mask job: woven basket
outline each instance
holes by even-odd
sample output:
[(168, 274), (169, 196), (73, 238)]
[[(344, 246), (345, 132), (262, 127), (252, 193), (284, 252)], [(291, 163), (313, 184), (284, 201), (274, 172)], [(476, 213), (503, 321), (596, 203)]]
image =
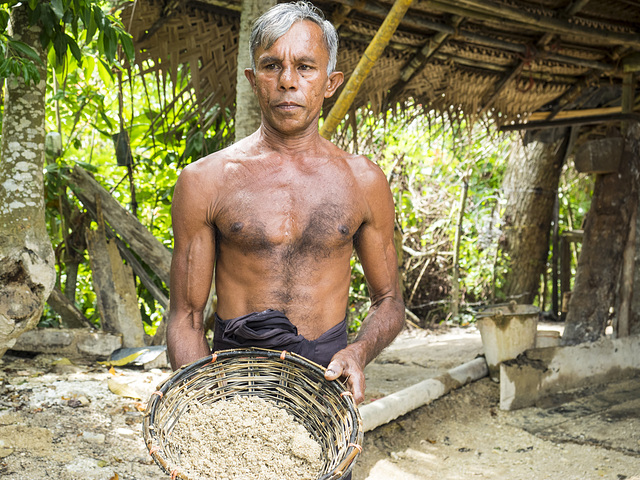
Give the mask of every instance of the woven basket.
[(196, 401), (204, 405), (231, 398), (238, 395), (255, 396), (268, 400), (283, 408), (305, 427), (322, 448), (323, 465), (317, 480), (335, 480), (343, 478), (350, 472), (361, 449), (363, 435), (362, 420), (351, 395), (339, 381), (329, 381), (324, 378), (324, 368), (298, 355), (287, 352), (251, 348), (244, 350), (228, 350), (220, 351), (179, 369), (158, 386), (158, 390), (151, 395), (143, 420), (143, 433), (146, 445), (155, 461), (171, 478), (190, 479), (181, 469), (178, 452), (171, 440), (173, 429), (181, 415), (188, 409), (190, 403)]

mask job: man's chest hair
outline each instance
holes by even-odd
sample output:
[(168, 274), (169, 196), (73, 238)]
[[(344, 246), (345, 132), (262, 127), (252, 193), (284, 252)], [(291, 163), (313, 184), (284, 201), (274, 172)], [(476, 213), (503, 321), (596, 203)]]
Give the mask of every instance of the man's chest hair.
[(214, 223), (216, 230), (217, 239), (221, 247), (243, 248), (246, 252), (268, 254), (269, 252), (284, 251), (298, 255), (328, 256), (345, 248), (351, 249), (354, 237), (363, 222), (363, 215), (358, 201), (350, 195), (306, 195), (302, 192), (294, 199), (283, 193), (272, 195), (247, 194), (228, 197)]

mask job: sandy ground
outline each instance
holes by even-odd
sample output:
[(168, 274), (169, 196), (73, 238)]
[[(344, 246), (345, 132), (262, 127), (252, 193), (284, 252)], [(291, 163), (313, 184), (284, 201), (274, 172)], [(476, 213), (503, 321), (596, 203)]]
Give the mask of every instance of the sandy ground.
[[(610, 386), (617, 403), (607, 410), (588, 404), (586, 399), (602, 394), (602, 388), (569, 398), (564, 405), (507, 412), (499, 410), (499, 386), (485, 377), (365, 435), (364, 450), (354, 469), (353, 480), (474, 479), (640, 479), (640, 381), (636, 379)], [(141, 435), (142, 413), (146, 401), (158, 383), (169, 375), (169, 371), (158, 369), (147, 371), (137, 368), (115, 368), (115, 375), (99, 364), (70, 364), (52, 355), (39, 355), (31, 360), (6, 354), (0, 361), (0, 478), (10, 480), (38, 480), (42, 479), (89, 480), (159, 479), (166, 478), (147, 453)], [(474, 327), (433, 333), (419, 330), (406, 331), (367, 368), (367, 401), (371, 401), (473, 359), (482, 351), (480, 336)], [(108, 388), (109, 381), (116, 382), (125, 393), (138, 399), (115, 395)]]

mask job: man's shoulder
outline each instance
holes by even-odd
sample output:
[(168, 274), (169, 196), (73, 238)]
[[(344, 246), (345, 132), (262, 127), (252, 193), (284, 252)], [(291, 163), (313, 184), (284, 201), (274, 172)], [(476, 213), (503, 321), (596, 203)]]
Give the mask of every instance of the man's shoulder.
[(212, 177), (216, 178), (223, 174), (229, 168), (231, 168), (241, 160), (244, 154), (241, 142), (239, 142), (203, 157), (185, 167), (180, 175), (191, 177), (198, 177), (203, 175), (211, 178)]
[(379, 166), (367, 156), (356, 154), (350, 154), (344, 151), (344, 159), (349, 166), (360, 186), (367, 188), (379, 186), (381, 181), (382, 182), (386, 183), (386, 176)]

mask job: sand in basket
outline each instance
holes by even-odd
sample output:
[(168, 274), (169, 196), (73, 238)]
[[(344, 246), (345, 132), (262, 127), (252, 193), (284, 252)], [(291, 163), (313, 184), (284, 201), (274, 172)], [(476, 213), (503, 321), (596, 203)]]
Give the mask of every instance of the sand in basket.
[(171, 442), (179, 452), (181, 466), (190, 478), (229, 480), (246, 479), (265, 480), (298, 479), (316, 479), (322, 466), (322, 448), (311, 436), (304, 426), (297, 422), (285, 409), (278, 407), (275, 403), (256, 396), (236, 396), (231, 399), (218, 401), (205, 406), (194, 402), (180, 418), (174, 429)]

